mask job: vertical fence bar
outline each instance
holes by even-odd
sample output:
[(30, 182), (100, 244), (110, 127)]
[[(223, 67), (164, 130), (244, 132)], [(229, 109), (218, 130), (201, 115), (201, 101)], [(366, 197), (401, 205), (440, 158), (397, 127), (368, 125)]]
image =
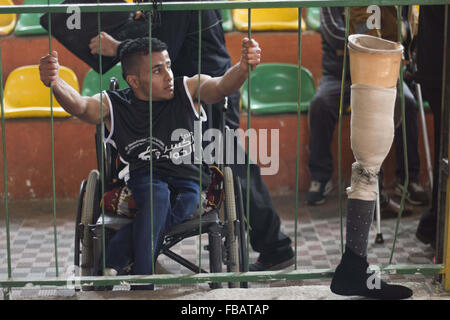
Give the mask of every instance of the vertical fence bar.
[[(99, 41), (99, 81), (100, 103), (100, 150), (101, 164), (100, 166), (101, 192), (100, 196), (103, 204), (104, 202), (104, 196), (105, 192), (104, 185), (105, 160), (104, 147), (104, 135), (103, 102), (103, 87), (102, 78), (103, 73), (102, 68), (102, 55), (101, 30), (101, 22), (100, 7), (97, 13), (97, 29)], [(102, 222), (102, 269), (104, 275), (105, 273), (106, 263), (105, 236), (104, 209), (104, 205), (101, 206)], [(99, 0), (97, 0), (97, 4), (101, 4)]]
[[(450, 237), (449, 233), (450, 227), (450, 210), (448, 205), (445, 210), (445, 217), (442, 213), (442, 189), (444, 184), (442, 171), (444, 171), (441, 167), (441, 162), (444, 155), (448, 158), (449, 142), (450, 142), (448, 129), (450, 120), (449, 115), (449, 110), (450, 92), (447, 86), (447, 81), (450, 70), (449, 69), (449, 52), (448, 48), (449, 44), (449, 10), (448, 5), (445, 5), (443, 42), (442, 79), (441, 106), (441, 129), (440, 142), (439, 168), (438, 187), (439, 185), (438, 197), (437, 222), (437, 234), (436, 261), (437, 263), (444, 262), (444, 286), (445, 290), (450, 290)], [(448, 200), (450, 197), (449, 192), (450, 176), (448, 176), (446, 194)], [(444, 242), (444, 248), (442, 248), (440, 241), (443, 237)], [(444, 151), (444, 145), (446, 149)]]
[[(198, 131), (200, 136), (198, 140), (198, 146), (199, 150), (202, 150), (202, 132), (201, 109), (201, 96), (200, 92), (201, 78), (201, 63), (202, 53), (201, 55), (202, 47), (202, 10), (198, 10), (198, 94), (198, 115), (199, 119), (198, 123), (199, 129)], [(198, 272), (201, 273), (202, 271), (201, 250), (202, 252), (202, 200), (201, 191), (199, 197), (199, 257), (199, 266)], [(202, 160), (203, 162), (202, 152), (199, 152), (200, 157), (199, 172), (199, 185), (200, 191), (202, 188)]]
[[(3, 83), (2, 76), (3, 78), (2, 57), (1, 52), (2, 54), (1, 41), (0, 44), (0, 93), (1, 115), (2, 139), (3, 165), (4, 191), (5, 213), (6, 244), (7, 246), (7, 262), (8, 278), (12, 277), (11, 261), (10, 238), (9, 208), (8, 199), (8, 193), (7, 170), (6, 145), (6, 132), (5, 123), (4, 100)], [(5, 300), (9, 299), (9, 296), (11, 289), (10, 287), (3, 289), (4, 295)]]
[(299, 204), (299, 181), (300, 159), (300, 138), (301, 116), (301, 70), (302, 66), (301, 61), (301, 47), (302, 33), (301, 29), (302, 21), (302, 9), (300, 6), (298, 9), (298, 68), (297, 101), (297, 134), (296, 157), (296, 172), (295, 195), (295, 212), (294, 235), (294, 252), (295, 256), (294, 265), (294, 269), (297, 270), (298, 262), (298, 245), (297, 241), (298, 237), (298, 226)]
[[(446, 291), (450, 291), (450, 223), (450, 196), (448, 191), (450, 190), (450, 174), (447, 178), (447, 202), (445, 211), (445, 215), (444, 222), (445, 220), (444, 235), (444, 249), (443, 253), (444, 273), (444, 288)], [(449, 57), (448, 56), (449, 35), (448, 31), (448, 9), (449, 11), (448, 5), (445, 5), (444, 33), (443, 56), (443, 67), (442, 72), (443, 76), (442, 83), (442, 98), (441, 102), (442, 110), (445, 103), (445, 101), (449, 101), (449, 92), (446, 85), (448, 62)], [(440, 218), (439, 209), (438, 211), (438, 224)], [(450, 122), (450, 120), (447, 116), (447, 119), (443, 119), (443, 121), (448, 120), (446, 121)], [(447, 150), (450, 150), (450, 145), (449, 145)], [(448, 142), (450, 143), (450, 136)], [(448, 102), (447, 105), (448, 108)]]
[[(445, 222), (444, 233), (444, 249), (443, 256), (444, 270), (443, 269), (444, 276), (443, 283), (445, 291), (450, 291), (450, 233), (450, 196), (447, 191)], [(447, 190), (450, 190), (450, 177), (447, 177)]]
[[(151, 10), (149, 16), (149, 70), (149, 118), (150, 150), (152, 150), (153, 132), (153, 121), (152, 94), (153, 96), (152, 89), (152, 22), (154, 10)], [(153, 154), (151, 154), (150, 159), (150, 210), (151, 232), (151, 265), (152, 273), (155, 274), (155, 255), (154, 251), (155, 247), (154, 238), (154, 222), (153, 187)]]
[[(247, 136), (247, 154), (246, 158), (247, 162), (247, 177), (246, 210), (248, 227), (247, 228), (247, 242), (246, 246), (247, 262), (247, 266), (246, 270), (250, 270), (250, 231), (249, 233), (250, 227), (250, 149), (251, 151), (250, 144), (250, 133)], [(249, 65), (248, 72), (248, 95), (247, 93), (248, 107), (247, 129), (249, 133), (250, 132), (251, 124), (251, 68)], [(251, 7), (248, 10), (248, 38), (251, 39)]]
[(343, 66), (341, 82), (340, 101), (339, 111), (338, 126), (338, 195), (339, 205), (340, 227), (341, 249), (341, 253), (344, 254), (344, 244), (343, 221), (343, 205), (342, 196), (343, 192), (342, 188), (342, 121), (343, 113), (344, 93), (346, 82), (347, 60), (347, 47), (349, 31), (350, 8), (346, 7), (345, 40), (343, 62)]
[[(55, 272), (57, 278), (59, 276), (58, 259), (57, 233), (56, 220), (56, 195), (55, 180), (54, 145), (54, 127), (53, 104), (53, 85), (54, 84), (50, 83), (50, 98), (51, 120), (51, 159), (52, 165), (51, 169), (52, 175), (52, 183), (53, 205), (53, 223), (54, 241), (55, 263)], [(49, 11), (48, 20), (48, 24), (49, 28), (48, 32), (49, 44), (49, 54), (53, 53), (52, 52), (52, 42), (51, 29), (52, 31), (51, 22), (51, 14)], [(50, 0), (48, 0), (48, 6), (50, 6)]]
[[(399, 73), (399, 87), (401, 103), (402, 129), (403, 141), (405, 176), (404, 184), (402, 189), (402, 193), (400, 205), (400, 209), (398, 213), (397, 218), (394, 236), (392, 248), (389, 261), (389, 264), (391, 264), (393, 259), (398, 232), (399, 227), (404, 206), (407, 189), (409, 182), (409, 172), (408, 163), (407, 142), (406, 132), (405, 111), (405, 103), (403, 85), (403, 56), (402, 58)], [(398, 41), (401, 45), (402, 41), (402, 19), (401, 14), (402, 6), (397, 6), (397, 23)], [(402, 161), (399, 158), (398, 161)]]

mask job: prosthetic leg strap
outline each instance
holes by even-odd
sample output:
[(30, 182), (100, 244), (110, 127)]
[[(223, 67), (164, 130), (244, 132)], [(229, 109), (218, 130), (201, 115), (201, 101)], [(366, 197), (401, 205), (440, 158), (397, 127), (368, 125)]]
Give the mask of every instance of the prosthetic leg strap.
[(375, 200), (377, 194), (376, 189), (377, 175), (382, 163), (388, 154), (394, 138), (394, 122), (393, 118), (396, 95), (396, 88), (384, 88), (367, 85), (355, 84), (351, 86), (351, 104), (352, 108), (351, 121), (351, 146), (356, 162), (352, 167), (352, 177), (351, 186), (347, 191), (349, 198), (365, 200)]

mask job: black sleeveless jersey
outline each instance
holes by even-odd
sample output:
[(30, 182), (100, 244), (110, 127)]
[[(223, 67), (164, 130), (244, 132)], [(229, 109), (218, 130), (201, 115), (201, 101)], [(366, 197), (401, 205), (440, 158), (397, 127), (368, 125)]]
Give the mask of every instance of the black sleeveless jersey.
[[(137, 99), (130, 88), (117, 91), (107, 91), (107, 95), (110, 101), (111, 121), (111, 131), (105, 141), (110, 142), (116, 147), (122, 159), (130, 165), (130, 172), (145, 167), (150, 168), (150, 159), (153, 158), (153, 171), (162, 175), (199, 181), (200, 173), (201, 151), (202, 153), (201, 143), (194, 143), (195, 139), (199, 139), (201, 135), (198, 121), (206, 119), (202, 108), (200, 120), (197, 111), (187, 90), (185, 83), (186, 77), (179, 77), (174, 80), (174, 97), (170, 100), (152, 102), (152, 142), (150, 146), (150, 119), (149, 102)], [(207, 165), (203, 164), (203, 184), (207, 185), (209, 181)], [(195, 146), (200, 146), (199, 150)]]

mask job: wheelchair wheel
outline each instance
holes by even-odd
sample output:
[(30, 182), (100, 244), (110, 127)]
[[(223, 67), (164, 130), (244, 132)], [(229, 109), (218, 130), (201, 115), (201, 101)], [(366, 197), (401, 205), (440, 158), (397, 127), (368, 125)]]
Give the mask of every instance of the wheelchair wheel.
[(86, 188), (86, 179), (84, 179), (81, 184), (80, 189), (79, 196), (78, 194), (77, 211), (75, 227), (74, 256), (74, 264), (75, 266), (80, 267), (80, 229), (81, 225), (82, 205)]
[(99, 174), (98, 170), (92, 170), (88, 176), (83, 204), (82, 206), (81, 221), (83, 228), (82, 236), (80, 237), (81, 247), (81, 276), (92, 276), (92, 271), (94, 259), (93, 252), (93, 243), (89, 228), (89, 224), (95, 223), (95, 211), (98, 206), (97, 202), (99, 198), (98, 196), (99, 190)]
[[(236, 210), (236, 206), (233, 175), (231, 168), (225, 166), (224, 171), (225, 199), (225, 220), (227, 229), (226, 240), (226, 247), (228, 259), (228, 266), (227, 268), (229, 272), (239, 272), (239, 245), (238, 238), (236, 235), (239, 230), (235, 230), (235, 224), (237, 219)], [(230, 282), (229, 285), (230, 288), (237, 288), (240, 286), (238, 282)]]
[[(237, 205), (237, 218), (239, 221), (239, 229), (238, 236), (239, 246), (239, 250), (240, 272), (247, 272), (248, 270), (247, 248), (246, 235), (245, 216), (244, 203), (241, 182), (240, 177), (236, 175), (235, 180), (235, 189)], [(248, 288), (248, 282), (241, 282), (241, 288)]]

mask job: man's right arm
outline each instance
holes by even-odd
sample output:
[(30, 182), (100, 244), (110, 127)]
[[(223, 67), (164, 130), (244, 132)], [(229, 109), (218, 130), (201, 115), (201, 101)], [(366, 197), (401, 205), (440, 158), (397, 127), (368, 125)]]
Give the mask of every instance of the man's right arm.
[[(160, 15), (161, 23), (154, 25), (152, 31), (152, 37), (160, 40), (167, 44), (170, 57), (172, 61), (176, 60), (184, 44), (191, 19), (192, 13), (191, 11), (163, 11), (159, 13)], [(105, 32), (101, 32), (100, 35), (102, 47), (102, 55), (112, 57), (119, 55), (119, 46), (125, 41), (119, 41), (113, 38), (112, 36)], [(89, 46), (91, 54), (99, 54), (100, 50), (99, 40), (99, 36), (97, 35), (90, 40)]]
[[(61, 106), (69, 113), (89, 123), (98, 124), (101, 122), (101, 103), (100, 94), (95, 95), (92, 97), (86, 97), (82, 96), (62, 79), (58, 76), (59, 70), (58, 56), (56, 51), (53, 51), (51, 55), (48, 55), (41, 58), (39, 67), (41, 80), (46, 86), (50, 86), (50, 82), (52, 84), (54, 96)], [(104, 121), (109, 122), (109, 103), (107, 97), (103, 94), (103, 117)]]

